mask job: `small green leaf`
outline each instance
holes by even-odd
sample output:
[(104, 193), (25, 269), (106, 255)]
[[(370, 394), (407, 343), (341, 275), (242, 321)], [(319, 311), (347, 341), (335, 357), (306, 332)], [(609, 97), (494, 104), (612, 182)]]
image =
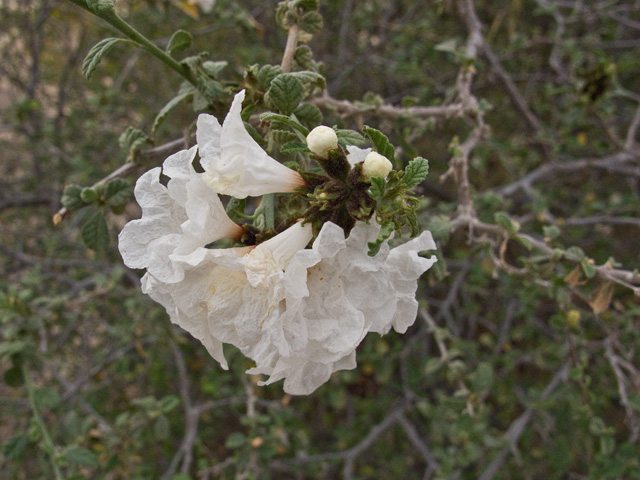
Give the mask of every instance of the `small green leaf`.
[(520, 224), (516, 221), (512, 219), (504, 212), (496, 212), (494, 215), (494, 219), (498, 225), (505, 229), (510, 236), (514, 235), (518, 232), (520, 228)]
[(560, 235), (560, 231), (558, 227), (554, 225), (549, 225), (551, 226), (544, 226), (543, 229), (543, 234), (545, 238), (545, 240), (552, 240), (556, 238)]
[(260, 122), (271, 121), (276, 121), (284, 124), (289, 126), (303, 134), (305, 137), (309, 134), (309, 130), (301, 124), (287, 116), (270, 112), (266, 112), (260, 115)]
[(323, 120), (323, 115), (319, 108), (314, 105), (306, 103), (301, 105), (295, 109), (294, 114), (297, 120), (310, 130), (321, 124)]
[(313, 34), (319, 32), (323, 27), (323, 18), (321, 14), (316, 11), (309, 11), (300, 18), (299, 23), (300, 28), (306, 32)]
[(384, 196), (386, 186), (386, 182), (384, 178), (378, 177), (373, 177), (369, 180), (371, 181), (371, 186), (369, 191), (372, 198), (377, 202), (381, 201)]
[(581, 248), (576, 246), (572, 246), (567, 249), (564, 253), (564, 257), (568, 260), (574, 262), (581, 262), (585, 257), (585, 253)]
[(82, 228), (81, 236), (84, 243), (88, 248), (98, 251), (103, 250), (109, 245), (109, 233), (105, 218), (101, 211), (95, 214)]
[(174, 395), (169, 395), (164, 397), (160, 401), (160, 406), (163, 412), (167, 413), (177, 407), (180, 403), (180, 398)]
[(371, 142), (373, 146), (375, 151), (376, 151), (387, 158), (393, 162), (395, 157), (395, 148), (391, 144), (386, 136), (381, 132), (368, 126), (364, 126), (363, 131), (365, 135)]
[(448, 238), (452, 228), (452, 223), (448, 216), (443, 215), (439, 215), (431, 218), (426, 228), (432, 233), (433, 237), (436, 241), (441, 240), (445, 240)]
[(228, 64), (227, 61), (222, 60), (220, 61), (207, 61), (203, 62), (202, 66), (206, 73), (215, 79)]
[(592, 262), (587, 258), (583, 258), (581, 262), (580, 261), (580, 265), (584, 273), (585, 277), (589, 278), (593, 278), (596, 274), (596, 270)]
[(301, 81), (307, 93), (311, 93), (315, 88), (322, 90), (326, 87), (326, 79), (321, 75), (316, 72), (308, 70), (294, 72), (289, 74)]
[(273, 141), (280, 145), (297, 140), (298, 136), (293, 132), (289, 130), (272, 129), (270, 133), (272, 136)]
[(145, 145), (151, 144), (151, 139), (141, 130), (130, 126), (119, 136), (119, 144), (121, 148), (127, 151), (132, 152), (136, 151), (140, 149)]
[(313, 54), (311, 49), (306, 45), (301, 45), (296, 48), (294, 55), (294, 61), (301, 67), (305, 69), (309, 68), (313, 66)]
[(6, 460), (14, 460), (20, 458), (24, 450), (29, 443), (29, 439), (28, 435), (24, 432), (20, 432), (10, 438), (3, 444), (2, 451), (3, 455)]
[(112, 208), (112, 209), (119, 210), (124, 207), (128, 203), (131, 196), (131, 188), (128, 182), (123, 179), (116, 178), (108, 182), (106, 185), (104, 193), (104, 202)]
[(272, 65), (263, 65), (258, 73), (257, 77), (261, 87), (266, 90), (270, 87), (272, 80), (282, 73), (282, 69), (280, 66)]
[(38, 407), (43, 408), (54, 408), (59, 405), (60, 401), (60, 397), (58, 393), (51, 389), (44, 388), (36, 391), (35, 394), (35, 400)]
[(297, 107), (304, 97), (305, 89), (301, 81), (293, 74), (285, 73), (279, 75), (272, 80), (271, 85), (266, 95), (270, 103), (276, 109), (285, 115), (290, 115)]
[(175, 96), (159, 111), (154, 120), (151, 131), (151, 135), (154, 136), (156, 132), (159, 127), (164, 121), (168, 115), (170, 111), (182, 102), (192, 97), (194, 92), (193, 91), (185, 91)]
[(350, 145), (361, 147), (365, 144), (365, 138), (359, 133), (353, 130), (344, 129), (337, 130), (338, 141), (339, 145), (345, 148)]
[(394, 226), (393, 222), (387, 222), (382, 225), (379, 234), (374, 242), (368, 242), (369, 249), (368, 254), (370, 256), (375, 256), (379, 252), (380, 248), (384, 242), (386, 240), (390, 237), (394, 230)]
[(83, 203), (88, 204), (95, 202), (98, 198), (98, 194), (94, 188), (90, 187), (85, 187), (81, 189), (80, 197)]
[(309, 150), (307, 144), (302, 142), (291, 141), (286, 143), (281, 146), (280, 151), (283, 153), (291, 153), (308, 152)]
[(83, 75), (86, 79), (90, 79), (91, 75), (95, 71), (103, 56), (111, 50), (116, 43), (127, 40), (119, 38), (115, 38), (107, 38), (102, 40), (92, 47), (84, 59), (82, 67), (83, 71)]
[(94, 453), (87, 449), (77, 446), (69, 446), (63, 451), (62, 455), (64, 459), (71, 463), (86, 466), (96, 466), (98, 463), (98, 456)]
[(429, 168), (428, 160), (421, 157), (415, 157), (408, 165), (402, 178), (402, 182), (407, 188), (411, 188), (421, 183), (427, 176)]
[(240, 447), (245, 444), (247, 440), (245, 435), (241, 432), (232, 432), (227, 438), (225, 442), (225, 447), (232, 449)]
[(166, 48), (166, 53), (173, 56), (173, 53), (183, 50), (189, 47), (192, 43), (193, 39), (192, 35), (188, 32), (184, 30), (178, 30), (173, 33)]
[(85, 204), (81, 198), (82, 187), (78, 185), (73, 184), (67, 186), (64, 191), (61, 200), (62, 205), (69, 210), (76, 210), (85, 206)]

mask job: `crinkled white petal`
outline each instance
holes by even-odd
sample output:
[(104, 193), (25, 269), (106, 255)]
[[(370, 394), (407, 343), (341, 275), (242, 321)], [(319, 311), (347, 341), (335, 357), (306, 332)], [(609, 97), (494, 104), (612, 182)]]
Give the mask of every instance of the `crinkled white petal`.
[(119, 248), (125, 264), (131, 268), (144, 268), (158, 280), (166, 282), (177, 282), (183, 278), (183, 269), (171, 260), (171, 255), (177, 252), (185, 254), (222, 238), (238, 238), (243, 230), (228, 217), (216, 192), (203, 182), (202, 176), (194, 171), (192, 163), (198, 148), (194, 147), (175, 154), (167, 158), (163, 165), (162, 173), (170, 178), (166, 187), (160, 183), (160, 168), (155, 168), (142, 175), (136, 183), (135, 196), (142, 209), (142, 218), (130, 222), (124, 227), (119, 236)]
[(219, 193), (241, 198), (279, 192), (292, 192), (297, 188), (306, 184), (299, 174), (270, 157), (257, 143), (246, 130), (241, 115), (242, 102), (246, 92), (242, 90), (235, 97), (229, 112), (222, 125), (211, 115), (201, 114), (198, 119), (196, 136), (206, 180)]
[(352, 146), (347, 146), (348, 156), (347, 154), (347, 159), (349, 163), (352, 167), (358, 163), (363, 162), (368, 154), (373, 150), (371, 148), (363, 149), (358, 148), (360, 147)]
[(309, 393), (326, 381), (334, 371), (355, 366), (354, 357), (356, 348), (368, 332), (387, 333), (392, 327), (402, 333), (415, 321), (417, 309), (416, 292), (419, 277), (436, 261), (435, 256), (423, 258), (418, 255), (419, 251), (436, 249), (431, 234), (427, 232), (401, 246), (391, 249), (384, 243), (376, 256), (369, 256), (367, 242), (375, 239), (380, 229), (379, 225), (358, 222), (346, 240), (343, 230), (334, 224), (326, 222), (311, 249), (298, 251), (289, 263), (284, 275), (286, 309), (276, 316), (269, 317), (266, 322), (267, 339), (246, 353), (257, 362), (252, 372), (270, 375), (267, 384), (285, 378), (285, 391), (294, 394)]

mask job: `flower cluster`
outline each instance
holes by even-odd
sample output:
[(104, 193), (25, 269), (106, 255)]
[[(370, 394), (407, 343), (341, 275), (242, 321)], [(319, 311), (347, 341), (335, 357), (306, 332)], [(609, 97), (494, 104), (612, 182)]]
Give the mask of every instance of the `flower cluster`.
[[(141, 175), (134, 192), (142, 211), (142, 218), (126, 224), (119, 237), (119, 247), (126, 266), (147, 270), (142, 279), (142, 291), (165, 307), (172, 320), (200, 340), (222, 367), (228, 369), (222, 344), (233, 344), (256, 363), (249, 373), (269, 375), (266, 385), (284, 378), (284, 391), (293, 394), (308, 394), (327, 381), (334, 371), (355, 368), (355, 349), (368, 332), (386, 333), (392, 328), (402, 333), (415, 321), (418, 306), (415, 296), (418, 279), (436, 259), (419, 257), (419, 251), (436, 249), (429, 231), (392, 250), (385, 241), (376, 255), (369, 255), (368, 243), (376, 240), (381, 228), (372, 217), (369, 222), (354, 220), (349, 232), (333, 221), (325, 221), (317, 230), (309, 217), (291, 219), (284, 229), (255, 242), (255, 236), (246, 234), (256, 227), (238, 224), (229, 217), (218, 194), (242, 198), (273, 193), (290, 193), (306, 196), (311, 204), (326, 192), (315, 193), (314, 181), (319, 186), (334, 185), (337, 179), (323, 181), (288, 168), (267, 155), (247, 132), (240, 115), (244, 92), (238, 93), (222, 126), (212, 115), (200, 115), (197, 124), (197, 145), (168, 157), (163, 164)], [(349, 171), (361, 172), (372, 152), (349, 146), (347, 173), (340, 177), (348, 188)], [(327, 138), (329, 128), (308, 141), (312, 152), (316, 144), (323, 157), (330, 158), (338, 144)], [(385, 162), (374, 156), (371, 169), (378, 176), (388, 173)], [(210, 248), (224, 238), (239, 246), (227, 248)], [(197, 153), (204, 173), (198, 173), (193, 165)], [(162, 182), (161, 175), (170, 179)]]

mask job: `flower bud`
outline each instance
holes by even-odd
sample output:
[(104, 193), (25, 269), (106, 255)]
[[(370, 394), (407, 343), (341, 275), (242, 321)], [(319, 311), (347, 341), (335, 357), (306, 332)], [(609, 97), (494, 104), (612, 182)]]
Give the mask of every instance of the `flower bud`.
[(325, 126), (318, 126), (311, 131), (306, 138), (309, 149), (316, 155), (321, 158), (327, 158), (328, 152), (337, 148), (338, 146), (338, 140), (335, 132), (332, 128)]
[(373, 151), (366, 155), (363, 165), (362, 172), (366, 179), (373, 177), (380, 177), (385, 178), (393, 168), (392, 163), (387, 158), (380, 154)]

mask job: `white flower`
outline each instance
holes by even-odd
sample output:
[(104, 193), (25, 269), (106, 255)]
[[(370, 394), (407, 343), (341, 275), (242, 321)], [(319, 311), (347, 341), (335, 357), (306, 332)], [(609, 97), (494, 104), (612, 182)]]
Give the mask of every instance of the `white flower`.
[(284, 275), (286, 309), (277, 316), (271, 317), (265, 322), (269, 337), (245, 353), (256, 361), (256, 367), (249, 372), (271, 375), (266, 384), (285, 378), (284, 391), (293, 394), (308, 394), (327, 381), (333, 371), (355, 367), (355, 349), (368, 332), (386, 333), (392, 328), (402, 334), (415, 321), (418, 305), (415, 296), (418, 278), (435, 263), (437, 257), (423, 258), (418, 256), (418, 251), (436, 249), (430, 233), (426, 232), (405, 244), (390, 250), (386, 241), (376, 256), (369, 256), (367, 242), (375, 239), (380, 227), (358, 222), (346, 240), (341, 228), (330, 222), (324, 225), (312, 249), (298, 251), (289, 264)]
[(297, 223), (283, 232), (255, 247), (246, 247), (222, 249), (209, 249), (201, 247), (186, 255), (171, 254), (171, 260), (182, 265), (184, 273), (182, 281), (174, 283), (161, 282), (148, 273), (142, 278), (143, 291), (165, 307), (172, 321), (190, 333), (204, 344), (212, 356), (226, 369), (226, 361), (222, 352), (222, 343), (232, 344), (241, 349), (247, 349), (256, 345), (265, 335), (265, 326), (269, 318), (279, 315), (285, 293), (283, 283), (284, 272), (291, 258), (308, 244), (312, 236), (311, 226)]
[(221, 127), (216, 117), (206, 114), (201, 114), (198, 119), (196, 136), (202, 166), (205, 171), (205, 179), (218, 193), (241, 198), (266, 194), (292, 192), (297, 188), (305, 185), (305, 182), (297, 172), (283, 165), (268, 155), (247, 132), (241, 117), (241, 108), (245, 93), (244, 89), (236, 95), (229, 111)]
[(155, 167), (141, 176), (136, 183), (135, 196), (142, 209), (142, 218), (130, 222), (124, 227), (119, 236), (119, 248), (125, 264), (131, 268), (144, 268), (158, 280), (166, 282), (177, 282), (183, 278), (183, 267), (170, 259), (171, 254), (178, 253), (183, 255), (222, 238), (239, 238), (243, 232), (240, 226), (236, 224), (228, 217), (216, 192), (203, 182), (202, 175), (195, 172), (192, 165), (196, 152), (196, 147), (178, 152), (166, 159), (163, 165), (162, 173), (170, 178), (166, 187), (160, 183), (161, 167)]
[(317, 126), (307, 135), (306, 139), (308, 147), (314, 154), (321, 158), (327, 158), (329, 151), (336, 149), (338, 146), (338, 140), (336, 132), (332, 128), (325, 126)]
[(386, 178), (386, 177), (393, 168), (393, 166), (389, 159), (376, 152), (371, 152), (366, 155), (364, 161), (362, 171), (365, 178), (378, 177)]
[(371, 148), (363, 149), (358, 148), (360, 147), (352, 146), (347, 146), (348, 156), (347, 154), (347, 159), (349, 163), (352, 167), (359, 163), (364, 161), (366, 157), (372, 150)]

